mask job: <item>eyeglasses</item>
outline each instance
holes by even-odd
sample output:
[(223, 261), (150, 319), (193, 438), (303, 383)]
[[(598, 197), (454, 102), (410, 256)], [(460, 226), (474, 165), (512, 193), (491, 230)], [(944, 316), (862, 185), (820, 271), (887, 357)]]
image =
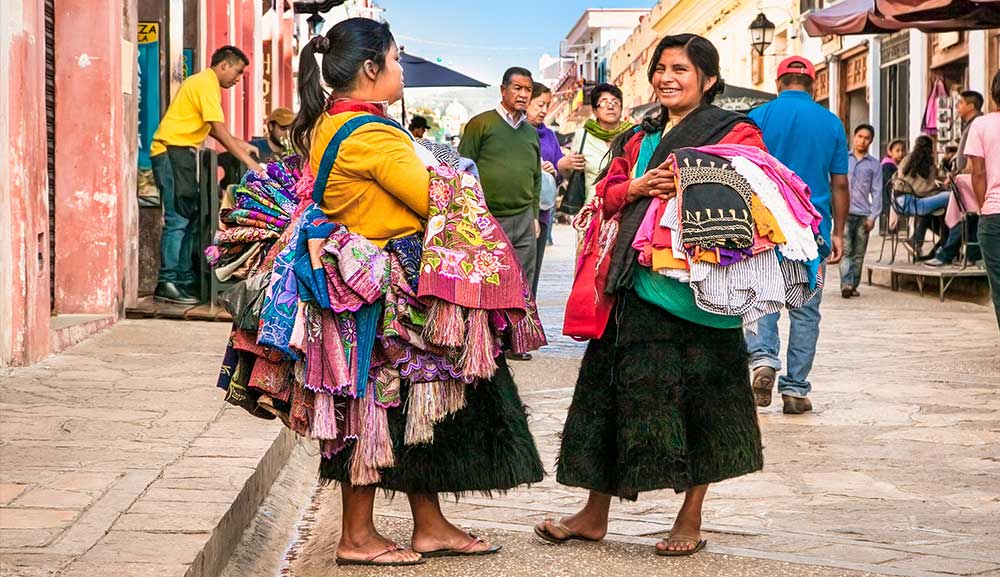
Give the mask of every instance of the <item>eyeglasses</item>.
[(597, 108), (601, 109), (614, 110), (621, 108), (622, 104), (616, 100), (602, 100), (597, 103)]

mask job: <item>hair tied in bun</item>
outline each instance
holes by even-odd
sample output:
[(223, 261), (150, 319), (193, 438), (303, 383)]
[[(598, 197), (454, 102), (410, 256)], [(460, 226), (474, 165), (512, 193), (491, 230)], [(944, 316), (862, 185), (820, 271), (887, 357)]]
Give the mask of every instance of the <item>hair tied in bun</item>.
[(330, 40), (324, 35), (316, 35), (312, 40), (314, 47), (314, 52), (321, 54), (325, 54), (329, 52), (330, 48)]

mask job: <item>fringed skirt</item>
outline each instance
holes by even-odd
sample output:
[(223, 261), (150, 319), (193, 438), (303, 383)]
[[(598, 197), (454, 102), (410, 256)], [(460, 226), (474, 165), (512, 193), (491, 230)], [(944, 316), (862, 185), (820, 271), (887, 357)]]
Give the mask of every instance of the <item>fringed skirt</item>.
[(632, 290), (620, 293), (618, 305), (602, 338), (588, 343), (563, 433), (556, 480), (563, 485), (580, 487), (635, 501), (640, 492), (669, 488), (679, 492), (697, 485), (716, 482), (760, 470), (763, 465), (761, 437), (749, 380), (745, 342), (741, 329), (715, 329), (691, 323), (639, 298)]
[[(544, 472), (537, 448), (528, 427), (526, 409), (521, 400), (507, 364), (502, 356), (497, 359), (498, 368), (492, 380), (480, 382), (466, 388), (466, 407), (434, 426), (434, 439), (432, 444), (404, 445), (406, 418), (404, 409), (410, 389), (404, 384), (402, 392), (403, 402), (400, 408), (388, 409), (388, 422), (394, 448), (395, 466), (381, 470), (381, 480), (376, 486), (386, 490), (413, 493), (483, 493), (502, 492), (520, 485), (542, 481)], [(343, 482), (350, 479), (350, 460), (354, 448), (353, 443), (331, 457), (321, 459), (320, 478), (330, 481)]]

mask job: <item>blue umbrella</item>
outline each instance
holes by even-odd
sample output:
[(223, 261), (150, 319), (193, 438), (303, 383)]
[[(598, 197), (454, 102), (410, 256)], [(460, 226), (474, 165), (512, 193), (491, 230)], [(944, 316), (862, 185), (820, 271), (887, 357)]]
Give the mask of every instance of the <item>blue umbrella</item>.
[[(489, 85), (441, 65), (402, 51), (400, 59), (403, 68), (405, 85), (409, 88), (452, 87), (472, 87), (481, 88)], [(402, 124), (406, 123), (405, 97), (401, 101), (402, 113)]]

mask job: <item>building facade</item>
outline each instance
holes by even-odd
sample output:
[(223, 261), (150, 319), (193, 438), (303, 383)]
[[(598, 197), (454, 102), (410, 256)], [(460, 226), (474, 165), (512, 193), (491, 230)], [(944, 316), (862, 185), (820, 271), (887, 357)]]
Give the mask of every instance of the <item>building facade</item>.
[(23, 0), (0, 3), (0, 218), (0, 366), (30, 364), (116, 322), (140, 295), (144, 270), (155, 270), (158, 236), (146, 233), (160, 224), (160, 207), (138, 207), (139, 171), (148, 168), (148, 146), (160, 118), (185, 77), (206, 67), (215, 47), (234, 43), (252, 59), (244, 80), (222, 96), (229, 130), (244, 140), (262, 132), (264, 118), (273, 106), (292, 106), (294, 95), (294, 60), (299, 42), (290, 2), (275, 0)]
[(611, 67), (611, 56), (631, 35), (641, 19), (649, 13), (649, 9), (587, 9), (560, 44), (560, 56), (564, 62), (568, 61), (553, 87), (553, 100), (548, 119), (559, 124), (560, 132), (568, 132), (580, 126), (591, 114), (590, 106), (586, 102), (590, 87), (603, 82), (611, 82), (614, 77)]

